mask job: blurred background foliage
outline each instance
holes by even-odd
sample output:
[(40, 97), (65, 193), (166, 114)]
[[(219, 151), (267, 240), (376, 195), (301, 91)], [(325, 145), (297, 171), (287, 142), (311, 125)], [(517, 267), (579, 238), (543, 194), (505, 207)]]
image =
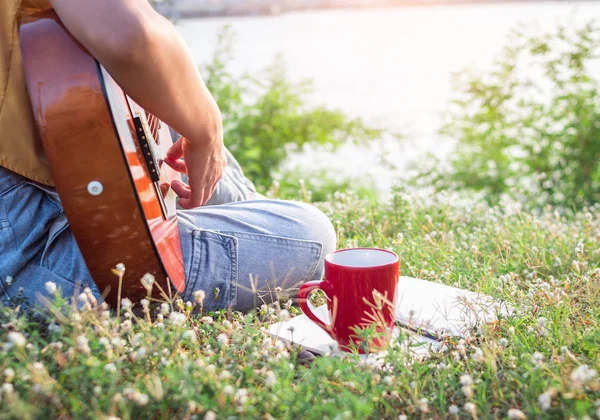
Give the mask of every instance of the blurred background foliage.
[[(310, 105), (311, 86), (310, 81), (292, 82), (287, 75), (285, 65), (281, 57), (276, 57), (272, 65), (256, 75), (235, 75), (230, 69), (234, 54), (235, 35), (230, 27), (225, 26), (219, 35), (216, 50), (210, 62), (202, 65), (201, 70), (207, 85), (220, 107), (223, 118), (225, 143), (244, 169), (246, 174), (263, 192), (272, 186), (274, 177), (289, 153), (300, 151), (306, 145), (319, 146), (329, 150), (335, 150), (347, 142), (364, 145), (383, 137), (388, 131), (368, 126), (361, 119), (349, 117), (342, 112), (317, 105)], [(300, 175), (286, 174), (286, 178)], [(284, 184), (289, 186), (289, 182), (284, 179)]]
[[(452, 100), (445, 114), (441, 133), (455, 141), (455, 148), (449, 157), (439, 158), (427, 156), (414, 163), (415, 176), (399, 180), (399, 184), (469, 193), (477, 192), (493, 205), (505, 196), (519, 200), (531, 208), (550, 204), (565, 208), (580, 208), (600, 201), (600, 108), (599, 81), (592, 75), (599, 70), (600, 27), (595, 20), (583, 25), (562, 25), (550, 32), (528, 27), (517, 27), (509, 34), (507, 42), (490, 69), (482, 71), (468, 69), (454, 76)], [(294, 82), (288, 77), (282, 57), (276, 57), (271, 66), (256, 74), (237, 75), (230, 69), (234, 57), (235, 35), (231, 28), (225, 26), (219, 36), (216, 50), (210, 62), (201, 64), (201, 71), (223, 114), (225, 142), (259, 190), (280, 197), (301, 197), (310, 201), (324, 201), (336, 191), (353, 190), (368, 199), (377, 200), (375, 181), (367, 177), (342, 180), (324, 169), (307, 175), (296, 169), (282, 170), (282, 165), (290, 153), (300, 151), (307, 145), (334, 151), (347, 142), (366, 145), (390, 135), (401, 137), (384, 129), (371, 127), (358, 118), (350, 118), (341, 111), (311, 104), (310, 97), (312, 90), (310, 81)]]
[(517, 28), (510, 34), (508, 42), (491, 70), (486, 72), (466, 71), (454, 77), (454, 98), (448, 110), (442, 133), (456, 140), (456, 148), (447, 163), (431, 158), (429, 168), (421, 170), (413, 182), (420, 186), (433, 186), (437, 189), (479, 191), (491, 203), (497, 202), (504, 194), (535, 207), (551, 204), (567, 208), (577, 208), (600, 201), (600, 103), (598, 80), (592, 76), (598, 65), (600, 29), (596, 21), (580, 26), (560, 26), (549, 34), (526, 28)]

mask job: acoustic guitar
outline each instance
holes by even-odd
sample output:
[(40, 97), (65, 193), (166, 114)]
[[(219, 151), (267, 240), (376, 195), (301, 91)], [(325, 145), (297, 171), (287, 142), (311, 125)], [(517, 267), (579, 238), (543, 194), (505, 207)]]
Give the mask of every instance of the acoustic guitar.
[(119, 262), (125, 265), (121, 295), (137, 301), (148, 295), (140, 280), (146, 273), (152, 274), (163, 290), (184, 291), (185, 277), (176, 213), (176, 196), (170, 188), (172, 180), (180, 179), (180, 175), (161, 161), (173, 143), (168, 127), (129, 98), (98, 62), (69, 34), (53, 11), (26, 16), (19, 26), (24, 70), (33, 112), (45, 153), (49, 161), (57, 190), (71, 229), (93, 279), (109, 305), (114, 306), (118, 300), (119, 278), (111, 271)]

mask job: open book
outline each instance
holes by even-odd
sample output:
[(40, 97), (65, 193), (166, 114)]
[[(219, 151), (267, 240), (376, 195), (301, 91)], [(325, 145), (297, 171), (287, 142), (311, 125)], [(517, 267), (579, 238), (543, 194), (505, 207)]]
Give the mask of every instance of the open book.
[[(422, 355), (428, 354), (430, 349), (437, 349), (441, 345), (438, 340), (444, 335), (463, 336), (469, 331), (483, 324), (495, 321), (499, 315), (508, 315), (513, 311), (507, 304), (487, 296), (445, 285), (409, 277), (399, 277), (396, 317), (398, 327), (395, 330), (396, 337), (402, 332), (405, 338), (405, 344), (413, 351)], [(323, 330), (311, 321), (304, 314), (289, 320), (269, 325), (268, 332), (286, 342), (301, 346), (310, 351), (319, 354), (340, 352), (335, 341)], [(326, 305), (312, 309), (323, 322), (329, 323), (331, 316)]]

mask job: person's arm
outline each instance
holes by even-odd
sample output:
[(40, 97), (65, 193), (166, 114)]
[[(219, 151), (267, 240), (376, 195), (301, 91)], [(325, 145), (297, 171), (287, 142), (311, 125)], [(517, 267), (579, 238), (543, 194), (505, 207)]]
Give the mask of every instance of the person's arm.
[[(184, 136), (171, 150), (167, 162), (176, 169), (188, 173), (190, 185), (174, 184), (173, 188), (180, 197), (179, 204), (185, 208), (193, 208), (204, 204), (210, 197), (222, 175), (226, 162), (223, 152), (222, 125), (220, 112), (212, 96), (203, 82), (192, 57), (180, 35), (171, 23), (154, 11), (146, 0), (49, 0), (67, 29), (106, 69), (132, 99)], [(178, 161), (183, 156), (184, 162)]]

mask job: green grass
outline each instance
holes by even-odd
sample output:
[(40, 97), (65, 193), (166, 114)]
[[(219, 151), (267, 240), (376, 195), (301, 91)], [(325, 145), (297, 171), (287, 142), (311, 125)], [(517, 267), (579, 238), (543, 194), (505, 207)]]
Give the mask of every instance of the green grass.
[[(151, 319), (139, 311), (139, 318), (126, 308), (122, 320), (82, 296), (88, 307), (79, 311), (60, 297), (50, 306), (25, 318), (22, 310), (0, 308), (0, 418), (214, 418), (397, 418), (403, 414), (409, 418), (600, 418), (600, 285), (600, 205), (577, 213), (560, 214), (549, 207), (537, 213), (476, 203), (456, 204), (457, 198), (440, 195), (421, 200), (398, 193), (388, 205), (373, 205), (355, 196), (339, 193), (320, 206), (331, 218), (338, 229), (340, 246), (376, 246), (393, 249), (400, 255), (403, 274), (491, 294), (518, 307), (516, 315), (475, 331), (465, 340), (449, 340), (443, 350), (423, 362), (394, 346), (390, 347), (383, 370), (375, 363), (357, 364), (355, 354), (343, 359), (324, 357), (302, 364), (297, 351), (267, 337), (261, 328), (277, 319), (285, 304), (266, 307), (252, 314), (227, 313), (189, 315), (190, 306), (176, 300), (164, 308), (164, 315)], [(299, 312), (287, 306), (292, 315)]]

